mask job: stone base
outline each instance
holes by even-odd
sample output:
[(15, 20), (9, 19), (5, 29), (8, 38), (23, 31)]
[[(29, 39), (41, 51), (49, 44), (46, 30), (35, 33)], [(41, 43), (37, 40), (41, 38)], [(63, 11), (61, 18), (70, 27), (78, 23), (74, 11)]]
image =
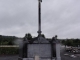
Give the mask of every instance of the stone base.
[(18, 60), (22, 60), (24, 59), (19, 57)]
[(61, 57), (57, 57), (56, 60), (61, 60)]
[[(36, 60), (33, 58), (24, 58), (21, 60)], [(41, 59), (40, 57), (40, 60), (52, 60), (50, 59)], [(54, 60), (56, 59), (51, 59)]]
[(32, 58), (23, 58), (23, 60), (35, 60)]

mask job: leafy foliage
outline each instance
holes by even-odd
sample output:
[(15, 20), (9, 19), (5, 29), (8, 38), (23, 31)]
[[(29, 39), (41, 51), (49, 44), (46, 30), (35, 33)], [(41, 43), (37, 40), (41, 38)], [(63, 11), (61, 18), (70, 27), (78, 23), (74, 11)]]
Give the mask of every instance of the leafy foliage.
[(62, 44), (69, 46), (76, 46), (80, 45), (80, 39), (68, 39), (66, 40), (62, 40)]
[(12, 42), (18, 37), (12, 36), (4, 36), (0, 35), (0, 45), (13, 45), (13, 43)]

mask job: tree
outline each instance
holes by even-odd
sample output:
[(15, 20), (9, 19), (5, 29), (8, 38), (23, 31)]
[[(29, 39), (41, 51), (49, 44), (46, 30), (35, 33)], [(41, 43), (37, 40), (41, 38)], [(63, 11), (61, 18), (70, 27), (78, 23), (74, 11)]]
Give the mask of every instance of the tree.
[(44, 38), (45, 38), (45, 35), (43, 34), (40, 35)]
[(28, 34), (25, 34), (25, 36), (28, 40), (32, 40), (32, 36), (29, 32)]
[(72, 45), (76, 46), (80, 45), (80, 40), (78, 39), (77, 39), (73, 40), (73, 42), (74, 44)]
[(8, 45), (12, 45), (14, 44), (10, 41), (9, 40)]
[(66, 43), (67, 46), (73, 46), (73, 40), (67, 40)]
[(61, 42), (64, 46), (66, 41), (64, 40), (63, 40)]

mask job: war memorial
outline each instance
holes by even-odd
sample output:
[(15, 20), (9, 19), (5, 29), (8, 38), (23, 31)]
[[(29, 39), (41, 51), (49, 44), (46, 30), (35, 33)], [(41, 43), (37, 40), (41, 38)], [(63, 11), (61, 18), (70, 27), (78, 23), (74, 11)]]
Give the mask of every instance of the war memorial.
[(27, 38), (24, 38), (23, 40), (23, 44), (20, 44), (19, 47), (20, 47), (19, 50), (19, 56), (18, 60), (61, 60), (60, 53), (60, 43), (58, 39), (57, 38), (57, 34), (53, 39), (49, 40), (41, 36), (42, 31), (41, 30), (41, 6), (42, 0), (38, 0), (38, 19), (39, 17), (38, 21), (38, 25), (39, 23), (38, 28), (38, 36), (34, 39), (30, 41), (32, 41), (31, 44)]

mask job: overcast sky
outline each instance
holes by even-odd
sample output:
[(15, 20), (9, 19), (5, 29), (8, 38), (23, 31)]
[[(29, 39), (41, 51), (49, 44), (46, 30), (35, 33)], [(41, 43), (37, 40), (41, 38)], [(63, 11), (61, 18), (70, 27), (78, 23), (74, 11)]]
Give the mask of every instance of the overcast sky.
[[(48, 38), (51, 38), (56, 35), (58, 35), (58, 38), (80, 38), (80, 0), (43, 0), (42, 4), (41, 2), (42, 6), (42, 19), (41, 17), (42, 21), (42, 33), (46, 35), (45, 36)], [(38, 0), (0, 0), (0, 35), (6, 35), (10, 36), (25, 37), (23, 36), (27, 33), (31, 33), (33, 37), (34, 36), (35, 36), (39, 35), (37, 34), (38, 28)]]

